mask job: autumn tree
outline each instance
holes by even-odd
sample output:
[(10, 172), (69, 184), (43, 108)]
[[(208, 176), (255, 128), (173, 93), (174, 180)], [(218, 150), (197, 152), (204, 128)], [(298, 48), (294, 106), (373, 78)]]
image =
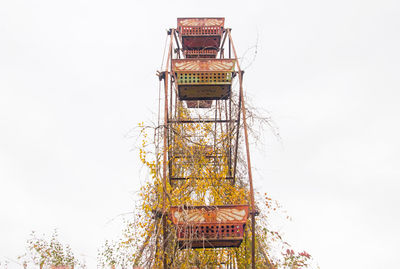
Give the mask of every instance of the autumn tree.
[[(172, 174), (179, 174), (187, 179), (175, 182), (169, 181), (166, 187), (168, 206), (179, 205), (208, 205), (249, 204), (249, 193), (241, 149), (238, 153), (237, 176), (234, 182), (226, 182), (230, 169), (228, 164), (229, 160), (226, 150), (231, 137), (236, 134), (235, 129), (223, 128), (216, 129), (212, 123), (192, 123), (184, 125), (180, 124), (173, 125), (169, 131), (171, 135), (167, 151), (185, 155), (177, 161), (171, 159), (168, 164)], [(162, 228), (162, 196), (163, 190), (161, 166), (162, 159), (160, 137), (162, 129), (158, 126), (151, 126), (140, 123), (139, 127), (141, 140), (139, 151), (140, 160), (148, 170), (148, 177), (139, 191), (139, 198), (132, 219), (126, 223), (126, 227), (122, 234), (123, 239), (117, 242), (113, 250), (124, 254), (115, 259), (107, 258), (112, 256), (110, 251), (103, 251), (103, 255), (110, 264), (120, 265), (124, 267), (129, 264), (146, 268), (162, 268), (162, 243), (163, 239)], [(257, 193), (257, 203), (258, 219), (256, 233), (257, 268), (303, 268), (308, 266), (311, 259), (310, 255), (305, 252), (295, 253), (283, 239), (279, 233), (271, 228), (270, 217), (274, 214), (283, 213), (279, 204), (267, 195)], [(247, 268), (251, 262), (249, 251), (251, 247), (251, 230), (247, 228), (242, 245), (237, 248), (203, 249), (180, 248), (177, 243), (176, 230), (168, 218), (168, 228), (167, 238), (169, 243), (167, 247), (169, 268), (214, 268), (218, 267), (227, 268)], [(179, 119), (190, 120), (192, 116), (189, 109), (180, 104), (178, 111)], [(255, 117), (255, 112), (251, 111), (250, 115), (255, 121), (264, 117)], [(217, 159), (211, 159), (206, 156), (221, 156)], [(251, 227), (249, 221), (246, 227)], [(104, 266), (108, 263), (100, 263)]]
[(44, 236), (38, 236), (36, 232), (33, 231), (30, 235), (30, 237), (27, 241), (27, 253), (19, 257), (24, 259), (24, 263), (31, 262), (36, 265), (42, 269), (50, 268), (54, 268), (71, 269), (79, 265), (81, 268), (85, 268), (84, 264), (79, 262), (73, 253), (72, 249), (68, 244), (64, 244), (60, 242), (57, 230), (54, 230), (52, 236), (48, 239)]

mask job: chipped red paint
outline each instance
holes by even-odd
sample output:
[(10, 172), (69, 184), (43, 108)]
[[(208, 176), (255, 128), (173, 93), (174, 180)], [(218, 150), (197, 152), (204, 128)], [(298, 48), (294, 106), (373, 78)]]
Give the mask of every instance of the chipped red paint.
[(194, 206), (190, 207), (176, 206), (170, 207), (171, 217), (174, 224), (182, 224), (205, 223), (223, 223), (227, 224), (232, 223), (245, 223), (248, 217), (248, 213), (249, 205), (222, 205), (220, 206)]
[(214, 49), (218, 49), (220, 45), (222, 35), (224, 31), (224, 18), (178, 18), (177, 22), (178, 25), (177, 30), (181, 39), (182, 45), (184, 50), (201, 49), (208, 49), (212, 48)]
[(231, 59), (172, 59), (172, 68), (173, 72), (188, 72), (192, 71), (199, 72), (211, 72), (215, 71), (222, 72), (233, 72), (235, 67), (235, 60)]
[(185, 58), (216, 58), (218, 51), (217, 49), (193, 49), (191, 50), (184, 50), (184, 54)]
[(224, 27), (225, 18), (221, 17), (219, 18), (177, 18), (177, 21), (178, 27), (187, 26), (195, 26), (200, 27), (213, 26)]

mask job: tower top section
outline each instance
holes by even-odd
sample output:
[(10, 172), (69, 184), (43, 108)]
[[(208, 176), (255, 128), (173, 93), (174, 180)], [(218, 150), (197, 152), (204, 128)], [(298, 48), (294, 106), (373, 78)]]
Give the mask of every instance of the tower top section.
[(224, 32), (224, 26), (225, 18), (177, 18), (177, 31), (179, 34), (180, 40), (183, 48), (183, 52), (186, 58), (215, 58), (220, 47), (221, 43), (221, 39)]
[(177, 22), (178, 28), (187, 26), (194, 27), (224, 27), (225, 18), (221, 17), (217, 18), (177, 18)]

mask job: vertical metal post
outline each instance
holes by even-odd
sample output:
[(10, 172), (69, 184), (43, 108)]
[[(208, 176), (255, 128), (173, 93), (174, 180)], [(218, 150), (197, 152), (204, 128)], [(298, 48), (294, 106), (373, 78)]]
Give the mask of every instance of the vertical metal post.
[[(233, 176), (233, 183), (237, 182), (236, 181), (236, 176), (237, 162), (238, 154), (239, 136), (241, 112), (242, 97), (239, 95), (239, 108), (238, 113), (236, 126), (237, 126), (236, 132), (235, 149), (234, 161)], [(239, 72), (241, 72), (240, 70)]]
[(243, 87), (243, 74), (240, 68), (237, 55), (232, 39), (231, 35), (230, 30), (228, 32), (229, 36), (229, 40), (232, 46), (232, 49), (236, 60), (239, 73), (239, 81), (240, 93), (241, 109), (243, 116), (244, 135), (245, 141), (247, 160), (248, 171), (250, 190), (251, 208), (252, 208), (251, 212), (252, 234), (252, 269), (256, 269), (255, 250), (255, 208), (254, 193), (252, 175), (250, 155), (247, 126), (246, 115), (246, 111), (244, 102)]
[[(226, 130), (226, 134), (228, 134), (228, 138), (226, 143), (228, 160), (228, 177), (232, 178), (232, 144), (231, 125), (232, 127), (231, 120), (232, 122), (230, 107), (231, 98), (230, 96), (229, 101), (227, 100), (226, 99), (224, 103), (225, 107), (225, 120), (230, 121), (225, 124)], [(231, 183), (232, 185), (233, 181), (233, 179)]]
[(167, 154), (168, 124), (168, 95), (169, 69), (169, 65), (171, 60), (172, 46), (172, 38), (174, 33), (173, 29), (168, 32), (170, 36), (170, 42), (168, 56), (165, 69), (164, 80), (164, 85), (165, 99), (164, 106), (165, 104), (164, 113), (164, 121), (163, 144), (163, 165), (162, 169), (163, 173), (162, 183), (163, 187), (162, 202), (162, 219), (163, 241), (162, 247), (163, 257), (163, 268), (168, 269), (166, 247), (167, 249), (167, 225), (166, 212), (167, 178)]
[(229, 36), (229, 40), (228, 49), (229, 53), (228, 54), (230, 60), (231, 58), (231, 42), (230, 29), (227, 29)]

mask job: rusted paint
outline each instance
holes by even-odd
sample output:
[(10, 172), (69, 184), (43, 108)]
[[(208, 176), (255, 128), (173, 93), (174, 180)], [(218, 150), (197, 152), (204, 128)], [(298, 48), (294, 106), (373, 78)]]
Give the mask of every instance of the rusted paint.
[(200, 86), (194, 85), (179, 85), (178, 88), (179, 96), (180, 100), (222, 100), (227, 99), (230, 95), (230, 85), (198, 85)]
[[(250, 191), (251, 205), (252, 215), (251, 213), (252, 236), (251, 250), (252, 256), (252, 269), (256, 269), (255, 243), (256, 243), (255, 233), (256, 235), (255, 228), (255, 205), (254, 194), (252, 174), (250, 154), (248, 136), (247, 124), (246, 115), (246, 110), (244, 102), (243, 85), (243, 74), (240, 67), (239, 63), (237, 63), (238, 70), (239, 76), (239, 96), (240, 100), (242, 100), (240, 108), (242, 110), (243, 118), (243, 125), (245, 140), (246, 151), (249, 183)], [(230, 30), (228, 30), (229, 40), (230, 40), (235, 57), (235, 59), (239, 59), (238, 58), (235, 47), (233, 43)]]
[(235, 69), (236, 61), (231, 59), (174, 59), (172, 62), (172, 71), (176, 74), (179, 96), (180, 100), (216, 100), (229, 98), (232, 81), (232, 75)]
[(220, 224), (202, 224), (198, 225), (177, 225), (177, 234), (179, 246), (182, 248), (207, 248), (230, 247), (239, 247), (243, 239), (244, 234), (245, 224), (232, 224), (228, 225)]
[(169, 48), (167, 60), (165, 64), (164, 89), (165, 98), (164, 99), (164, 119), (163, 142), (163, 158), (162, 177), (163, 175), (162, 182), (163, 187), (162, 202), (162, 210), (163, 214), (162, 221), (162, 225), (163, 239), (162, 244), (163, 266), (164, 269), (168, 269), (167, 256), (167, 251), (166, 251), (168, 243), (167, 234), (167, 218), (165, 214), (166, 210), (166, 198), (168, 194), (167, 189), (167, 157), (168, 123), (168, 89), (169, 79), (168, 79), (170, 59), (172, 58), (173, 36), (176, 30), (172, 29), (170, 36)]
[(225, 72), (233, 72), (235, 68), (236, 61), (232, 59), (172, 59), (172, 70), (175, 72), (193, 71), (204, 72), (216, 71)]
[(182, 248), (207, 248), (230, 247), (239, 247), (243, 240), (245, 227), (248, 218), (249, 210), (249, 205), (224, 205), (222, 206), (197, 206), (187, 207), (181, 206), (170, 207), (170, 218), (176, 226), (179, 246)]
[[(181, 31), (186, 30), (182, 33), (190, 33), (190, 35), (188, 34), (184, 35), (180, 35), (182, 44), (183, 50), (202, 49), (213, 49), (217, 50), (220, 46), (222, 34), (222, 30), (218, 29), (211, 31), (210, 30), (201, 32), (199, 34), (191, 29), (184, 29)], [(191, 32), (195, 32), (197, 34), (191, 34)]]
[(200, 100), (198, 101), (186, 101), (187, 107), (190, 108), (211, 108), (213, 100)]
[(222, 27), (224, 26), (225, 18), (177, 18), (177, 21), (178, 27), (183, 26), (217, 26)]
[(202, 49), (218, 49), (220, 46), (222, 35), (224, 31), (224, 18), (178, 18), (178, 25), (177, 30), (181, 39), (183, 50)]
[(222, 206), (207, 206), (179, 207), (170, 207), (171, 218), (174, 224), (190, 224), (213, 223), (222, 223), (226, 224), (235, 223), (245, 223), (248, 217), (249, 207), (248, 205), (224, 205)]
[(184, 54), (185, 58), (215, 58), (218, 52), (218, 50), (216, 49), (186, 49), (185, 51), (184, 49)]

